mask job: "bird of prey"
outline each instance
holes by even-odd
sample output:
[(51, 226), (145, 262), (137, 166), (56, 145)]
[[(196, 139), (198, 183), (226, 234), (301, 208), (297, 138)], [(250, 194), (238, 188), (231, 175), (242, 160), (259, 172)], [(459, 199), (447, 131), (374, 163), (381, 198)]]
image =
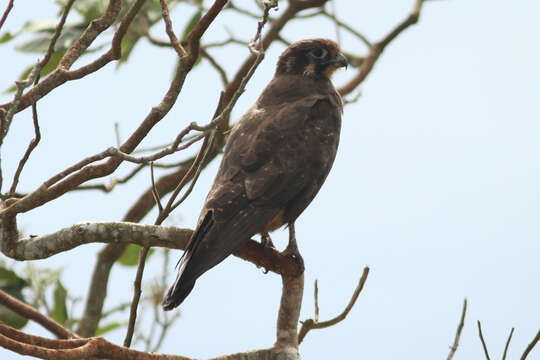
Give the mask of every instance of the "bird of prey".
[[(261, 242), (267, 246), (273, 246), (267, 233), (285, 225), (289, 225), (289, 231), (294, 231), (294, 222), (315, 197), (329, 173), (336, 154), (341, 126), (342, 100), (329, 79), (336, 69), (347, 66), (347, 61), (335, 42), (325, 39), (308, 39), (296, 42), (289, 46), (279, 58), (275, 75), (255, 103), (234, 126), (228, 138), (219, 170), (204, 205), (196, 228), (178, 265), (178, 275), (162, 302), (163, 310), (170, 310), (181, 304), (194, 287), (196, 279), (244, 245), (253, 235), (261, 233)], [(284, 253), (301, 259), (293, 235)]]

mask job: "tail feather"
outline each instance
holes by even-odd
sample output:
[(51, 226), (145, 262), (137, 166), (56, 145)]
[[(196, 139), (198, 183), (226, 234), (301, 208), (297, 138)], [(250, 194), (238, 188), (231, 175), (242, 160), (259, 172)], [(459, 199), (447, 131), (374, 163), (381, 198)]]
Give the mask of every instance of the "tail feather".
[(194, 281), (189, 284), (179, 284), (180, 277), (178, 277), (174, 284), (170, 287), (162, 303), (162, 306), (165, 311), (168, 311), (173, 309), (180, 305), (190, 293), (194, 287), (195, 281)]
[(162, 302), (162, 306), (164, 310), (171, 310), (180, 305), (193, 289), (196, 278), (200, 275), (192, 275), (188, 276), (192, 279), (187, 279), (186, 276), (190, 272), (186, 272), (193, 254), (213, 223), (212, 218), (212, 211), (208, 211), (202, 222), (192, 236), (186, 250), (180, 259), (177, 265), (178, 269), (178, 273), (175, 281), (166, 294)]

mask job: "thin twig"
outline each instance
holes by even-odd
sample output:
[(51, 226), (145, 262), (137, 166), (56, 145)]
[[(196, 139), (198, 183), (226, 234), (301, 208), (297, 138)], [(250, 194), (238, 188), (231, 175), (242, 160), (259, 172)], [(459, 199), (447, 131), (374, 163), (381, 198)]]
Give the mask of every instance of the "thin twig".
[(0, 20), (0, 29), (1, 29), (3, 25), (13, 6), (14, 0), (10, 0), (6, 9), (3, 14), (1, 19)]
[(151, 186), (152, 184), (152, 193), (156, 202), (157, 207), (158, 206), (159, 211), (160, 213), (163, 209), (158, 191), (155, 184), (154, 171), (154, 169), (153, 162), (150, 162)]
[(319, 313), (318, 294), (318, 282), (319, 281), (315, 280), (314, 287), (314, 313), (315, 311), (314, 317), (314, 321), (317, 322), (319, 321)]
[[(353, 35), (362, 41), (367, 47), (371, 47), (372, 45), (371, 41), (365, 36), (352, 27), (338, 19), (335, 14), (334, 11), (331, 13), (326, 12), (328, 11), (323, 10), (318, 13), (327, 17), (333, 22), (334, 22), (337, 28), (342, 28), (346, 30)], [(337, 30), (336, 31), (339, 33)]]
[(528, 355), (540, 340), (540, 330), (539, 330), (536, 335), (531, 342), (527, 347), (521, 357), (520, 360), (524, 360), (526, 359)]
[(214, 57), (209, 54), (204, 47), (201, 47), (201, 56), (206, 59), (207, 59), (211, 66), (217, 71), (224, 86), (227, 86), (229, 82), (226, 71), (224, 69), (217, 61)]
[(130, 314), (129, 318), (127, 331), (126, 336), (123, 343), (124, 347), (130, 347), (134, 331), (137, 314), (137, 309), (140, 298), (141, 292), (141, 283), (146, 260), (147, 255), (150, 247), (146, 245), (141, 248), (139, 255), (139, 261), (135, 280), (134, 281), (134, 292), (130, 310)]
[(221, 47), (230, 44), (235, 44), (243, 46), (247, 46), (250, 42), (238, 39), (237, 39), (230, 34), (229, 38), (225, 40), (216, 42), (204, 44), (202, 47), (206, 49), (212, 48), (215, 47)]
[(175, 203), (171, 206), (170, 211), (172, 211), (178, 207), (189, 195), (192, 191), (197, 180), (208, 157), (208, 155), (213, 146), (213, 142), (215, 137), (216, 132), (215, 130), (210, 132), (208, 143), (200, 160), (197, 165), (196, 171), (193, 176), (192, 180), (189, 187), (181, 198)]
[[(335, 26), (336, 40), (337, 44), (341, 47), (342, 43), (341, 36), (341, 31), (340, 26), (335, 20), (334, 22)], [(332, 19), (337, 19), (335, 2), (334, 0), (330, 0), (329, 3), (330, 3), (331, 13)]]
[[(37, 102), (32, 104), (32, 116), (35, 136), (30, 142), (24, 154), (19, 163), (14, 176), (12, 184), (9, 191), (9, 194), (13, 194), (16, 192), (16, 188), (18, 184), (20, 175), (24, 167), (32, 152), (37, 146), (40, 141), (41, 137), (40, 129), (38, 120), (37, 107)], [(35, 79), (38, 81), (38, 78)]]
[(167, 34), (173, 47), (177, 53), (180, 59), (186, 58), (187, 53), (183, 47), (180, 43), (173, 30), (171, 22), (169, 15), (169, 10), (167, 4), (165, 0), (159, 0), (162, 8), (162, 16), (165, 23), (166, 31)]
[(459, 342), (465, 319), (467, 307), (467, 298), (465, 298), (463, 304), (462, 312), (459, 324), (458, 325), (453, 345), (450, 348), (450, 352), (446, 360), (450, 360), (454, 358), (453, 357), (458, 348)]
[[(118, 184), (122, 184), (126, 183), (134, 177), (138, 173), (148, 165), (144, 163), (140, 164), (134, 168), (125, 176), (121, 178), (114, 178), (116, 177), (111, 178), (108, 184), (99, 184), (81, 185), (73, 189), (72, 191), (91, 190), (100, 190), (106, 193), (111, 192)], [(154, 167), (164, 167), (158, 164), (154, 164)]]
[(114, 125), (115, 134), (116, 142), (116, 146), (119, 147), (121, 146), (121, 140), (119, 127), (119, 123), (117, 122), (115, 122)]
[(483, 348), (484, 353), (487, 360), (490, 360), (490, 358), (486, 344), (482, 333), (481, 324), (479, 320), (478, 319), (477, 323), (479, 334)]
[(512, 328), (510, 332), (509, 336), (505, 345), (504, 354), (503, 352), (502, 360), (506, 360), (507, 352), (514, 330), (514, 328)]
[[(75, 164), (45, 181), (44, 186), (49, 187), (76, 171), (81, 169), (88, 165), (103, 159), (111, 157), (119, 158), (125, 161), (140, 164), (144, 164), (161, 158), (167, 155), (183, 150), (187, 148), (204, 137), (204, 134), (202, 134), (181, 145), (176, 144), (177, 141), (165, 149), (149, 156), (139, 157), (132, 156), (114, 147), (111, 147), (99, 153), (84, 159)], [(196, 127), (197, 126), (192, 124), (182, 131), (176, 139), (180, 138)]]
[(340, 314), (333, 318), (327, 321), (319, 322), (313, 319), (309, 319), (302, 322), (302, 326), (299, 332), (298, 337), (298, 343), (300, 344), (303, 340), (308, 332), (313, 329), (317, 329), (326, 328), (334, 325), (340, 322), (345, 319), (348, 314), (353, 307), (367, 279), (369, 272), (369, 267), (364, 267), (363, 273), (355, 290), (352, 296), (344, 310)]
[(163, 210), (159, 213), (155, 223), (157, 225), (161, 224), (168, 216), (172, 210), (173, 203), (181, 190), (189, 180), (194, 175), (196, 170), (201, 162), (201, 158), (206, 154), (207, 146), (210, 137), (205, 137), (202, 145), (196, 157), (189, 170), (178, 184), (172, 194), (168, 201)]

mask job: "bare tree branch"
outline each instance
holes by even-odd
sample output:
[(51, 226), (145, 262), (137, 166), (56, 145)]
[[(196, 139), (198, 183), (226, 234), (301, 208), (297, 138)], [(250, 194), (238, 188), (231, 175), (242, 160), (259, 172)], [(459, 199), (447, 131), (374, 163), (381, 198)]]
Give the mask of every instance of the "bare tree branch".
[(95, 357), (101, 358), (125, 360), (192, 360), (189, 358), (177, 355), (167, 355), (163, 354), (142, 352), (115, 345), (102, 338), (94, 338), (63, 340), (52, 340), (24, 333), (5, 325), (0, 324), (0, 346), (22, 355), (27, 355), (43, 359), (73, 360), (91, 358)]
[(171, 45), (177, 53), (180, 59), (186, 58), (187, 54), (185, 50), (174, 33), (169, 15), (169, 10), (167, 4), (165, 0), (159, 0), (162, 8), (162, 16), (165, 23), (166, 28), (166, 32), (169, 37)]
[(139, 256), (139, 261), (137, 269), (136, 277), (134, 281), (134, 289), (133, 296), (130, 309), (130, 314), (129, 318), (127, 331), (126, 336), (124, 340), (124, 347), (130, 347), (134, 331), (137, 314), (137, 310), (141, 294), (141, 283), (147, 256), (150, 247), (146, 245), (141, 248)]
[(487, 360), (490, 360), (490, 358), (486, 344), (482, 333), (481, 324), (479, 320), (478, 319), (477, 323), (479, 334), (485, 356)]
[(1, 19), (0, 20), (0, 29), (1, 29), (7, 18), (13, 6), (14, 0), (9, 0), (9, 2), (6, 9), (3, 14)]
[(297, 328), (302, 300), (304, 283), (304, 277), (303, 273), (299, 276), (282, 276), (282, 281), (283, 287), (277, 323), (277, 339), (274, 348), (278, 356), (284, 359), (299, 359), (298, 348), (299, 340), (297, 334)]
[(447, 358), (447, 360), (449, 360), (453, 359), (454, 355), (458, 348), (461, 334), (464, 324), (466, 314), (467, 306), (467, 298), (465, 298), (463, 304), (462, 312), (461, 316), (460, 321), (457, 328), (455, 337), (453, 345), (450, 348), (450, 352)]
[(301, 343), (305, 337), (308, 332), (313, 329), (320, 329), (329, 327), (334, 325), (340, 322), (345, 319), (348, 314), (353, 307), (367, 279), (369, 272), (369, 267), (364, 267), (363, 273), (355, 290), (345, 309), (342, 312), (342, 313), (331, 319), (326, 321), (320, 322), (313, 319), (308, 319), (302, 322), (302, 326), (298, 335), (298, 342)]
[(529, 354), (536, 345), (540, 340), (540, 330), (539, 330), (536, 335), (531, 342), (527, 347), (521, 357), (520, 360), (525, 360)]
[[(37, 102), (32, 105), (32, 116), (35, 136), (30, 142), (24, 154), (19, 163), (14, 175), (11, 187), (10, 186), (9, 194), (15, 194), (16, 190), (19, 180), (20, 175), (24, 167), (32, 152), (37, 146), (40, 141), (41, 137), (40, 129), (38, 120), (37, 107)], [(35, 79), (37, 81), (39, 77)]]
[(514, 328), (512, 328), (508, 337), (507, 341), (505, 345), (504, 354), (503, 352), (502, 360), (506, 360), (507, 352), (514, 330)]

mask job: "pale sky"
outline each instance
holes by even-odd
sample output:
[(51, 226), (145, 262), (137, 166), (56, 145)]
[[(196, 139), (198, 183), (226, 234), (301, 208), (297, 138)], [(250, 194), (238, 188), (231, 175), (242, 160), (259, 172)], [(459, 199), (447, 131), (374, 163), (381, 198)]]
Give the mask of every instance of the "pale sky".
[[(517, 359), (540, 328), (540, 220), (540, 82), (539, 1), (427, 1), (419, 23), (390, 44), (361, 88), (362, 98), (345, 109), (340, 147), (335, 165), (320, 194), (297, 222), (297, 238), (306, 266), (306, 284), (301, 320), (313, 317), (313, 281), (319, 279), (320, 317), (324, 321), (343, 310), (366, 264), (372, 271), (354, 309), (343, 322), (331, 328), (311, 331), (299, 348), (304, 359), (445, 359), (454, 338), (464, 297), (468, 298), (469, 308), (456, 359), (482, 359), (483, 355), (475, 323), (480, 319), (492, 359), (501, 357), (510, 328), (516, 327), (507, 359)], [(114, 122), (119, 122), (123, 140), (137, 127), (151, 107), (159, 102), (170, 80), (176, 54), (170, 49), (155, 48), (142, 40), (125, 66), (116, 69), (114, 63), (86, 78), (58, 88), (38, 104), (43, 139), (22, 175), (19, 191), (31, 191), (49, 177), (85, 157), (115, 144)], [(275, 325), (281, 287), (281, 279), (237, 258), (229, 258), (201, 278), (181, 309), (183, 315), (170, 331), (161, 352), (203, 358), (271, 346), (275, 340)], [(44, 234), (81, 221), (119, 221), (135, 198), (150, 184), (147, 170), (129, 184), (118, 187), (112, 194), (79, 191), (17, 218), (27, 234)], [(145, 145), (165, 144), (191, 121), (206, 123), (212, 115), (221, 85), (215, 71), (203, 63), (191, 73), (173, 110), (152, 131)], [(338, 15), (375, 42), (410, 12), (414, 1), (336, 1)], [(63, 281), (74, 295), (84, 296), (99, 245), (88, 245), (34, 264), (38, 266), (64, 267)], [(33, 133), (29, 110), (17, 115), (1, 152), (4, 178), (10, 179)], [(193, 228), (219, 162), (215, 161), (204, 172), (187, 202), (174, 213), (179, 226)], [(232, 114), (236, 119), (251, 105), (271, 78), (282, 45), (274, 44)], [(0, 46), (3, 67), (0, 74), (1, 89), (8, 88), (24, 68), (36, 61), (36, 55), (15, 53), (12, 47), (28, 37)], [(30, 7), (18, 1), (2, 30), (17, 30), (27, 19), (54, 18), (57, 9), (50, 2), (39, 1)], [(114, 267), (105, 308), (130, 299), (135, 268)], [(335, 38), (335, 27), (326, 21), (294, 22), (281, 33), (289, 40), (317, 37)], [(212, 26), (206, 40), (225, 38), (224, 25), (246, 40), (252, 36), (257, 25), (252, 19), (238, 20), (224, 14)], [(236, 46), (221, 54), (226, 68), (233, 72), (248, 51)], [(363, 54), (363, 44), (343, 32), (342, 49)], [(161, 263), (151, 260), (144, 277), (147, 281), (161, 272)], [(180, 7), (172, 13), (175, 24), (184, 24), (186, 8)], [(277, 247), (285, 247), (287, 231), (274, 232)], [(355, 71), (351, 69), (336, 75), (335, 84), (343, 83)], [(108, 334), (107, 338), (121, 344), (123, 331)], [(158, 24), (152, 33), (164, 39), (163, 26)], [(17, 359), (13, 354), (0, 349), (2, 359)], [(527, 359), (540, 359), (538, 346)], [(35, 325), (25, 329), (47, 335)], [(126, 174), (129, 166), (123, 166), (117, 175)], [(143, 221), (154, 223), (155, 212)], [(178, 251), (173, 253), (173, 263), (182, 253)], [(2, 104), (11, 96), (1, 95)]]

